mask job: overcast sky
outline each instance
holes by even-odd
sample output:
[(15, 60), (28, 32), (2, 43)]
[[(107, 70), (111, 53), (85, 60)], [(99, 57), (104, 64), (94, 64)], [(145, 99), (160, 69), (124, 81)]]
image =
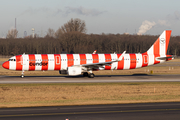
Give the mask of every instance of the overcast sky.
[(85, 21), (87, 29), (87, 34), (94, 33), (92, 34), (110, 33), (115, 34), (119, 33), (121, 34), (125, 33), (134, 34), (136, 33), (141, 34), (160, 35), (165, 29), (172, 29), (172, 35), (180, 35), (180, 0), (0, 0), (0, 37), (6, 36), (7, 32), (11, 29), (15, 27), (15, 17), (17, 20), (17, 28), (19, 37), (23, 37), (25, 30), (29, 36), (32, 33), (30, 29), (35, 28), (35, 33), (44, 36), (49, 28), (56, 30), (72, 18), (79, 18)]

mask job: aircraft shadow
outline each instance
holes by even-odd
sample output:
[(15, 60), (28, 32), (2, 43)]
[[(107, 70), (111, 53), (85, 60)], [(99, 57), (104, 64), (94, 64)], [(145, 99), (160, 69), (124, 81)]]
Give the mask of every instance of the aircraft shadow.
[[(55, 79), (56, 77), (63, 78), (61, 77), (66, 78), (89, 78), (87, 77), (82, 76), (84, 75), (73, 76), (62, 75), (58, 76), (25, 76), (25, 78), (38, 78), (46, 77), (49, 78), (47, 77), (52, 78), (54, 77)], [(132, 76), (138, 76), (136, 77), (141, 76), (153, 76), (155, 75), (143, 74), (134, 74), (130, 75), (95, 75), (95, 79), (97, 76), (98, 78), (103, 77), (132, 77), (130, 76), (134, 77)], [(18, 78), (21, 76), (2, 76), (5, 77), (14, 78)]]

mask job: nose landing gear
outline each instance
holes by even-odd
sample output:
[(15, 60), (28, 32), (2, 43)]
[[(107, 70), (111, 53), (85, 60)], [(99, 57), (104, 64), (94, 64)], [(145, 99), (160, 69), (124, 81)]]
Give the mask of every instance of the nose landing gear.
[(24, 70), (22, 70), (21, 78), (24, 78)]

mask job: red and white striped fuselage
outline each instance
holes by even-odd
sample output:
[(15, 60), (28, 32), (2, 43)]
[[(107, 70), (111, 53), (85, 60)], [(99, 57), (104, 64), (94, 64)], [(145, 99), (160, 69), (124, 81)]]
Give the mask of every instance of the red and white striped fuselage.
[[(27, 54), (23, 55), (20, 55), (14, 56), (10, 58), (10, 61), (7, 61), (9, 65), (5, 65), (9, 68), (6, 69), (13, 70), (18, 70), (23, 71), (21, 70), (30, 71), (35, 71), (58, 70), (67, 70), (67, 68), (72, 66), (79, 65), (87, 64), (92, 63), (98, 63), (111, 61), (116, 60), (122, 55), (120, 54)], [(121, 61), (112, 63), (111, 66), (107, 65), (102, 66), (104, 67), (99, 67), (99, 69), (92, 69), (95, 70), (123, 70), (139, 68), (144, 67), (155, 64), (164, 62), (168, 60), (169, 60), (173, 59), (171, 58), (164, 60), (157, 60), (154, 58), (159, 57), (161, 56), (157, 55), (149, 55), (145, 53), (143, 54), (125, 54), (122, 60)], [(162, 57), (167, 57), (171, 55), (166, 55)]]

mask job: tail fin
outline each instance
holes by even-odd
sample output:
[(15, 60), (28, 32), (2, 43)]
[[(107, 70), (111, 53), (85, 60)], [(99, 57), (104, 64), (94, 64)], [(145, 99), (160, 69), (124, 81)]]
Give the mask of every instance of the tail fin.
[(168, 47), (171, 34), (171, 30), (165, 30), (155, 42), (150, 48), (147, 52), (147, 54), (163, 56), (167, 54), (167, 51)]

